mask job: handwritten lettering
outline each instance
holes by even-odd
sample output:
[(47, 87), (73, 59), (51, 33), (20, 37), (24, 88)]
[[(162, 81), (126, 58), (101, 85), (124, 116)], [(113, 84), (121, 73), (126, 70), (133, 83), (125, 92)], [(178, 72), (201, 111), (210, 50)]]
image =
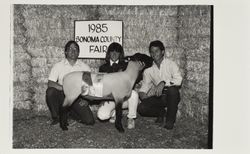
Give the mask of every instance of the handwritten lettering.
[(101, 53), (105, 52), (106, 53), (107, 52), (107, 48), (109, 48), (105, 45), (101, 46), (91, 45), (89, 47), (89, 52), (92, 53)]
[(97, 36), (76, 36), (75, 38), (76, 42), (78, 42), (85, 43), (83, 42), (91, 43), (93, 42), (97, 43), (101, 42), (99, 43), (112, 42), (121, 42), (122, 40), (121, 36), (99, 36), (101, 37)]

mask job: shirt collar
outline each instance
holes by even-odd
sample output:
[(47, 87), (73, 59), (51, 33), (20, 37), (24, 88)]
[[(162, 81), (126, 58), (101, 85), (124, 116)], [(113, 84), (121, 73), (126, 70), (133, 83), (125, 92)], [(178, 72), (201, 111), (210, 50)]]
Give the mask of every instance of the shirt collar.
[[(160, 69), (162, 64), (163, 66), (163, 64), (166, 59), (166, 57), (164, 56), (162, 62), (161, 60)], [(152, 66), (158, 68), (159, 69), (156, 64), (154, 60)]]
[(114, 62), (111, 60), (110, 59), (110, 64), (112, 67), (113, 63), (114, 63), (118, 64), (119, 62), (119, 58), (118, 60)]
[[(66, 59), (64, 59), (64, 64), (67, 65), (71, 66), (73, 65), (70, 65), (69, 61)], [(77, 60), (75, 64), (72, 66), (74, 66), (79, 65), (79, 61)]]

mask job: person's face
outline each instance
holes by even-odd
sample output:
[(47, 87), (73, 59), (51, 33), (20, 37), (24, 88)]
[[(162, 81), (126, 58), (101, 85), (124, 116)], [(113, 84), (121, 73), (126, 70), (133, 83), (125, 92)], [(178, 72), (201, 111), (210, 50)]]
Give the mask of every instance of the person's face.
[(73, 45), (72, 43), (66, 52), (65, 52), (67, 60), (68, 59), (73, 60), (77, 60), (77, 59), (79, 55), (79, 51), (76, 45), (73, 43)]
[(114, 50), (115, 51), (111, 51), (110, 54), (110, 59), (114, 62), (118, 60), (120, 55), (120, 52), (118, 52)]
[(158, 47), (152, 46), (150, 49), (150, 54), (154, 61), (157, 63), (161, 62), (162, 58), (163, 60), (164, 54), (164, 50), (162, 50)]

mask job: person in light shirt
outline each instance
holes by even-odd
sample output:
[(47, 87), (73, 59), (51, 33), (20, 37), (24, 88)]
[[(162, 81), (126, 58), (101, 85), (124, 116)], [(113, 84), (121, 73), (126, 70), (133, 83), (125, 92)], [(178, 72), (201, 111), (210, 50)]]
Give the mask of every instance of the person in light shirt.
[[(52, 120), (51, 125), (56, 125), (59, 121), (59, 108), (62, 104), (65, 96), (64, 96), (62, 84), (63, 80), (63, 77), (67, 74), (71, 72), (78, 71), (86, 71), (90, 72), (91, 70), (89, 66), (79, 60), (77, 60), (79, 55), (79, 45), (74, 41), (69, 41), (65, 46), (65, 59), (57, 63), (53, 66), (49, 75), (48, 82), (48, 87), (46, 91), (46, 102), (51, 114)], [(89, 102), (79, 97), (72, 105), (71, 108), (71, 114), (81, 122), (85, 124), (89, 124), (90, 125), (94, 124), (94, 118), (91, 110), (90, 109), (88, 104)]]
[[(138, 112), (141, 116), (152, 117), (157, 117), (156, 123), (164, 124), (164, 118), (165, 122), (164, 128), (169, 129), (173, 129), (176, 118), (176, 114), (178, 109), (178, 105), (180, 101), (180, 96), (179, 89), (181, 85), (182, 81), (182, 77), (179, 68), (175, 62), (169, 59), (164, 56), (165, 52), (165, 48), (162, 42), (158, 40), (151, 42), (149, 46), (149, 51), (150, 55), (153, 59), (153, 65), (149, 68), (145, 69), (143, 75), (143, 79), (141, 87), (139, 91), (139, 96), (142, 102), (138, 106)], [(167, 110), (165, 109), (167, 106)]]

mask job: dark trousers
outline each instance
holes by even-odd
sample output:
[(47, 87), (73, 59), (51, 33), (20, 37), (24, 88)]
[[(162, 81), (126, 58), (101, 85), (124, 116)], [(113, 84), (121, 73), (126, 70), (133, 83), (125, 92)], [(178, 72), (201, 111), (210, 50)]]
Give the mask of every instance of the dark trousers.
[[(176, 119), (176, 114), (178, 109), (178, 105), (180, 101), (180, 98), (179, 87), (173, 86), (174, 87), (170, 87), (166, 90), (164, 90), (162, 95), (158, 97), (157, 96), (153, 96), (145, 99), (139, 104), (137, 109), (139, 114), (142, 116), (151, 117), (157, 117), (161, 116), (166, 115), (166, 121), (172, 122), (174, 123)], [(165, 107), (167, 107), (167, 111), (166, 112)]]
[[(76, 119), (85, 124), (90, 124), (90, 125), (95, 123), (92, 111), (90, 110), (88, 101), (79, 97), (80, 98), (77, 98), (71, 106), (70, 109), (70, 115), (71, 115)], [(54, 120), (58, 120), (59, 118), (59, 108), (62, 104), (64, 100), (65, 96), (63, 92), (64, 91), (57, 90), (56, 88), (50, 87), (46, 89), (46, 102), (51, 114), (52, 119)]]

